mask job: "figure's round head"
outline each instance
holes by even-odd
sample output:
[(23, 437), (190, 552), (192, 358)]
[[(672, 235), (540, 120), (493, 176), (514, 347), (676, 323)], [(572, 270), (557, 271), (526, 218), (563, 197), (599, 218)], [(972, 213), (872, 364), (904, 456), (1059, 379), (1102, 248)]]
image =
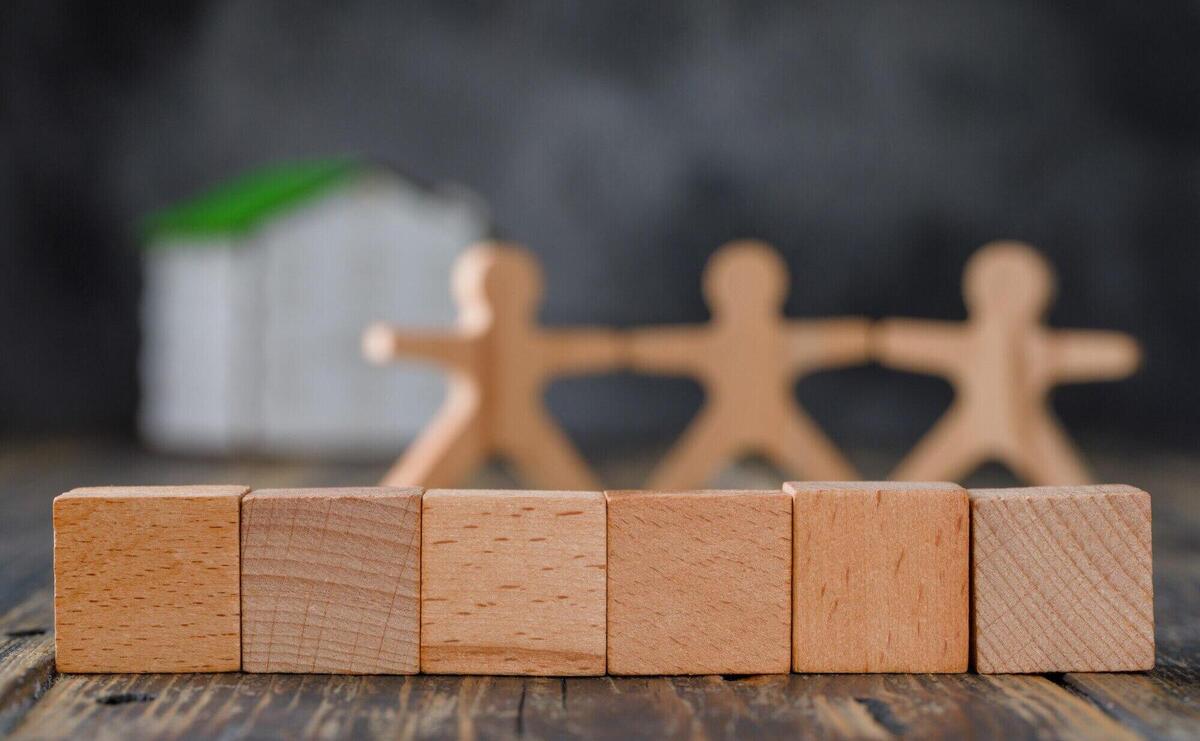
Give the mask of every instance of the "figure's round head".
[(1037, 318), (1046, 310), (1056, 289), (1054, 271), (1046, 259), (1029, 245), (1016, 242), (994, 242), (984, 246), (969, 259), (964, 271), (964, 299), (970, 312), (1011, 314), (1026, 318)]
[(703, 273), (703, 289), (706, 300), (714, 314), (741, 309), (773, 312), (778, 310), (785, 302), (789, 281), (787, 267), (780, 255), (766, 243), (749, 240), (743, 240), (729, 243), (721, 247), (710, 258)]
[(535, 312), (543, 292), (543, 280), (540, 267), (535, 257), (524, 248), (511, 244), (499, 242), (484, 242), (471, 247), (459, 257), (455, 265), (453, 279), (455, 296), (460, 306), (466, 308), (486, 303), (495, 313), (530, 314)]

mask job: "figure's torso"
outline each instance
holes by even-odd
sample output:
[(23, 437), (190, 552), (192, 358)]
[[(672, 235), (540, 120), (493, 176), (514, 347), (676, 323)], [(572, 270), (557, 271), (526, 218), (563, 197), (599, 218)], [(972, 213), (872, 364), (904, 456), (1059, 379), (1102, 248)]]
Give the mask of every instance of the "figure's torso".
[(770, 433), (770, 428), (789, 413), (795, 403), (793, 396), (794, 372), (787, 354), (785, 324), (777, 319), (773, 321), (714, 321), (710, 329), (708, 348), (708, 362), (703, 366), (702, 379), (706, 387), (707, 402), (729, 425), (741, 428), (748, 438)]
[(968, 348), (962, 359), (962, 367), (955, 379), (961, 410), (970, 417), (974, 427), (992, 449), (1004, 451), (1020, 446), (1032, 414), (1042, 414), (1045, 392), (1044, 384), (1037, 372), (1040, 330), (1036, 327), (998, 322), (974, 321), (968, 325)]

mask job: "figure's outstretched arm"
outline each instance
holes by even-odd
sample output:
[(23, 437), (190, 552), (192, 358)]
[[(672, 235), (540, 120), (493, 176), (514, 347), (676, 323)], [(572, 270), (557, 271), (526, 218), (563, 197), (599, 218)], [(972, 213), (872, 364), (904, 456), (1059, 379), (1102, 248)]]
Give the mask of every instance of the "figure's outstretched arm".
[(594, 328), (547, 330), (543, 338), (544, 357), (542, 362), (548, 372), (570, 374), (609, 371), (621, 367), (625, 361), (625, 340), (617, 330)]
[(383, 486), (453, 487), (463, 485), (472, 472), (485, 461), (486, 449), (485, 430), (482, 423), (479, 390), (471, 380), (464, 378), (454, 378), (447, 399), (434, 420), (406, 450), (399, 460), (387, 473), (381, 482)]
[(949, 375), (955, 372), (969, 348), (965, 325), (958, 323), (904, 319), (886, 319), (875, 323), (871, 331), (870, 342), (873, 356), (884, 366), (934, 375)]
[(890, 479), (900, 481), (957, 481), (969, 474), (983, 461), (987, 451), (983, 450), (978, 442), (978, 434), (970, 429), (970, 421), (959, 406), (954, 405), (919, 442), (890, 475)]
[(382, 364), (400, 357), (408, 357), (436, 363), (450, 368), (469, 369), (474, 357), (474, 344), (470, 338), (457, 334), (454, 330), (421, 332), (396, 328), (382, 323), (372, 325), (365, 330), (362, 340), (362, 351), (365, 358), (376, 364)]
[(772, 461), (784, 471), (794, 476), (806, 479), (834, 481), (851, 480), (860, 478), (852, 465), (818, 426), (803, 410), (796, 407), (785, 417), (783, 428), (771, 438), (766, 452)]
[(627, 332), (627, 355), (629, 367), (635, 370), (670, 375), (687, 375), (696, 373), (702, 366), (699, 359), (704, 354), (710, 329), (706, 326), (662, 326), (641, 328)]
[(789, 322), (787, 333), (788, 342), (787, 355), (798, 370), (832, 368), (863, 363), (870, 358), (870, 336), (871, 324), (868, 319), (855, 317), (815, 320), (797, 320)]
[(649, 489), (660, 490), (689, 489), (704, 486), (728, 464), (734, 451), (729, 449), (730, 439), (721, 429), (721, 420), (705, 406), (690, 423), (678, 440), (652, 473), (647, 485)]
[(1051, 382), (1065, 383), (1121, 379), (1131, 374), (1140, 366), (1141, 350), (1136, 340), (1123, 333), (1111, 331), (1058, 330), (1048, 333), (1044, 340)]
[(1022, 438), (1022, 448), (1011, 463), (1015, 471), (1032, 485), (1044, 486), (1059, 485), (1082, 485), (1092, 483), (1092, 478), (1077, 448), (1055, 418), (1048, 412), (1034, 417)]
[(526, 419), (519, 439), (509, 444), (503, 452), (515, 465), (524, 480), (537, 487), (553, 490), (584, 490), (597, 491), (603, 489), (586, 462), (558, 425), (544, 409), (538, 409)]

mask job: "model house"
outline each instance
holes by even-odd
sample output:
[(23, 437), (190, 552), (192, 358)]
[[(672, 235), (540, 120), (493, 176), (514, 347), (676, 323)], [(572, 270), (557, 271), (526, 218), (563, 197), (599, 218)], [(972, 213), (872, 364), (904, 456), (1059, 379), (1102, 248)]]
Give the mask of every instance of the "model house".
[(359, 350), (361, 332), (370, 323), (384, 319), (412, 326), (447, 326), (456, 317), (449, 286), (451, 266), (459, 251), (488, 234), (488, 214), (478, 198), (459, 188), (420, 186), (383, 166), (343, 160), (291, 165), (253, 174), (204, 196), (151, 217), (147, 222), (143, 318), (141, 431), (150, 445), (179, 451), (364, 454), (394, 451), (432, 417), (444, 395), (442, 376), (435, 369), (406, 364), (384, 369), (367, 366)]

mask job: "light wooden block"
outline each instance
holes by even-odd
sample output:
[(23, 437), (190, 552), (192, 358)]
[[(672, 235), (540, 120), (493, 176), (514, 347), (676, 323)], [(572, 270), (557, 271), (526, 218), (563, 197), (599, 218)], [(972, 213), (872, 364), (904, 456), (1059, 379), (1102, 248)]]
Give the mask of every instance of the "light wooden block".
[(419, 669), (419, 622), (421, 490), (413, 488), (332, 488), (326, 489), (258, 490), (247, 495), (242, 503), (242, 666), (246, 672), (285, 672), (359, 674), (415, 674)]
[(178, 487), (110, 487), (77, 489), (58, 496), (53, 503), (54, 541), (56, 664), (59, 672), (205, 672), (236, 671), (240, 666), (239, 570), (239, 505), (245, 486), (182, 486)]
[(794, 527), (792, 667), (796, 672), (964, 672), (968, 663), (969, 584), (969, 508), (966, 490), (955, 484), (894, 482), (796, 482), (785, 484), (784, 490), (794, 496)]
[(580, 492), (431, 490), (425, 494), (423, 505), (421, 668), (424, 673), (535, 675), (601, 675), (605, 673), (605, 498), (600, 492)]
[(982, 490), (971, 490), (973, 569), (973, 634), (975, 670), (984, 673), (1132, 671), (1153, 669), (1155, 656), (1151, 540), (1151, 505), (1148, 493), (1122, 484)]
[(684, 492), (608, 491), (608, 667), (611, 674), (640, 675), (669, 674), (788, 673), (790, 664), (792, 525), (792, 497), (780, 491), (690, 491)]

